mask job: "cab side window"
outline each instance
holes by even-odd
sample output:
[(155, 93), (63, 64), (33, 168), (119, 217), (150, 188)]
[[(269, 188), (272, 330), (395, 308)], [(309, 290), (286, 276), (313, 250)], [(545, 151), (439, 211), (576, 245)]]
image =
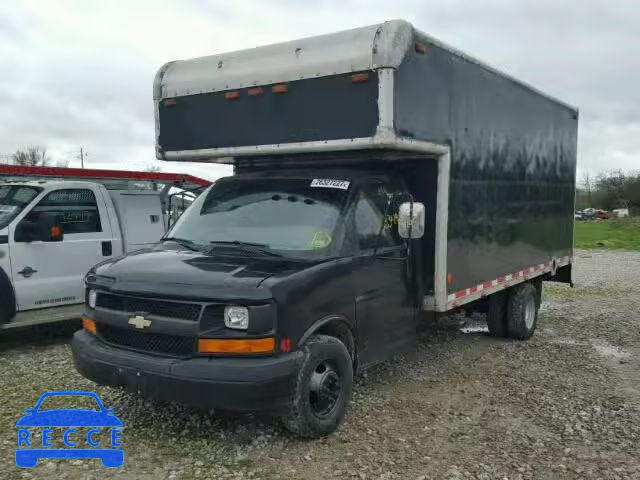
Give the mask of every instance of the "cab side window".
[(47, 213), (55, 216), (60, 224), (65, 235), (71, 234), (101, 232), (102, 230), (98, 207), (94, 192), (88, 189), (64, 189), (51, 192), (44, 197), (33, 209), (26, 217), (27, 220), (37, 222), (38, 216), (43, 213)]
[(394, 221), (396, 212), (391, 206), (387, 207), (390, 198), (387, 186), (382, 183), (372, 183), (362, 186), (358, 194), (355, 207), (355, 225), (357, 238), (360, 250), (374, 249), (376, 245), (380, 248), (391, 247), (402, 245), (402, 240), (397, 234), (397, 225)]

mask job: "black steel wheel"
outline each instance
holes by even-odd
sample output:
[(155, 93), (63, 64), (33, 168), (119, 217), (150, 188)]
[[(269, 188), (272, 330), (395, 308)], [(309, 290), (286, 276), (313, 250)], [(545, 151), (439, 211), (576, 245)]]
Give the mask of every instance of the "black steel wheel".
[(305, 352), (305, 358), (301, 367), (296, 383), (290, 411), (282, 416), (283, 425), (291, 432), (299, 436), (311, 438), (318, 438), (332, 433), (339, 425), (344, 417), (351, 396), (353, 381), (353, 369), (352, 360), (346, 347), (339, 339), (326, 335), (313, 335), (302, 348)]

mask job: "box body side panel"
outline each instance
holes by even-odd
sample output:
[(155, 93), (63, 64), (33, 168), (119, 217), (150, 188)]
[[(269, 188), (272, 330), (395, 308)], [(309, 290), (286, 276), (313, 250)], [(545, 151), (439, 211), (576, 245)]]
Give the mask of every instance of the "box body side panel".
[(451, 167), (448, 230), (447, 267), (453, 278), (448, 292), (455, 292), (558, 257), (572, 254), (577, 130), (577, 112), (490, 70), (434, 45), (427, 45), (426, 53), (409, 52), (396, 74), (394, 88), (396, 133), (401, 136), (451, 145)]

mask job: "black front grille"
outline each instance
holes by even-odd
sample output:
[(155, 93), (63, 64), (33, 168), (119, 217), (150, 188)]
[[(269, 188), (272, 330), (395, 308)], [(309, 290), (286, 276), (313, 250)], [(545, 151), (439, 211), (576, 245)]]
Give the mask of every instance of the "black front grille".
[(96, 305), (100, 307), (132, 314), (137, 313), (142, 313), (196, 321), (200, 314), (201, 306), (197, 304), (164, 301), (110, 294), (102, 292), (98, 294)]
[(202, 315), (201, 322), (200, 321), (201, 330), (206, 330), (210, 333), (217, 331), (224, 331), (226, 327), (224, 323), (224, 305), (215, 304), (206, 306)]
[(129, 328), (121, 328), (99, 323), (97, 327), (98, 336), (107, 342), (113, 344), (145, 351), (176, 356), (183, 356), (195, 353), (196, 341), (195, 337), (188, 337), (171, 335), (137, 331)]

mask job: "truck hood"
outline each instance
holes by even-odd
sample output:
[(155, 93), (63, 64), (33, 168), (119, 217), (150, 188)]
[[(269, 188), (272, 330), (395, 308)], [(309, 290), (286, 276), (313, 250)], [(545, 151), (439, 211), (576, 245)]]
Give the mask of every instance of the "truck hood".
[(272, 298), (270, 288), (263, 285), (264, 280), (271, 277), (286, 277), (309, 266), (308, 262), (268, 257), (212, 256), (190, 251), (165, 249), (160, 246), (134, 252), (128, 255), (107, 261), (95, 267), (98, 284), (107, 287), (110, 291), (202, 300), (216, 300), (235, 299), (262, 300)]

